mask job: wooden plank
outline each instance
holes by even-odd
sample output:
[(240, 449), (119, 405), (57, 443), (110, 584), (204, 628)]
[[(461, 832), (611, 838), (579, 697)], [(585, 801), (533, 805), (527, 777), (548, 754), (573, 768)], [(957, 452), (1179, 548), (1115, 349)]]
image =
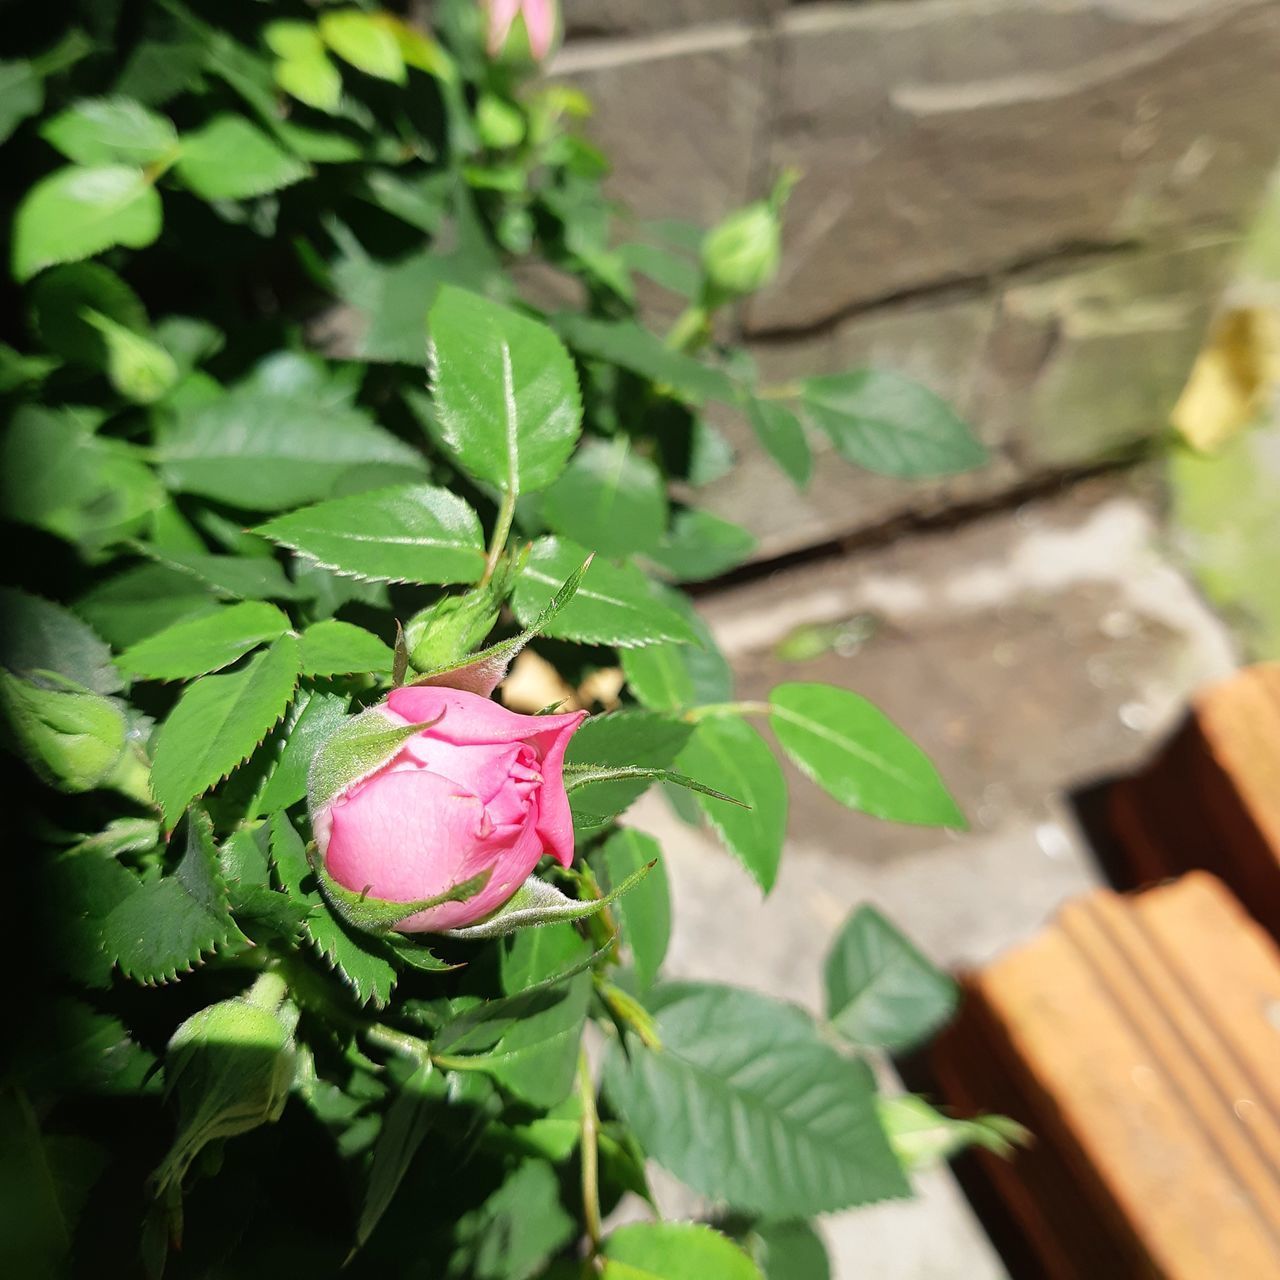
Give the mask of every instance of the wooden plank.
[(1073, 903), (1036, 939), (965, 980), (967, 999), (962, 1017), (933, 1050), (933, 1069), (953, 1106), (1006, 1110), (1037, 1134), (1037, 1144), (1008, 1164), (983, 1157), (989, 1175), (1051, 1277), (1161, 1276), (1176, 1280), (1280, 1280), (1280, 981), (1280, 952), (1219, 881), (1201, 872), (1129, 899), (1103, 890)]

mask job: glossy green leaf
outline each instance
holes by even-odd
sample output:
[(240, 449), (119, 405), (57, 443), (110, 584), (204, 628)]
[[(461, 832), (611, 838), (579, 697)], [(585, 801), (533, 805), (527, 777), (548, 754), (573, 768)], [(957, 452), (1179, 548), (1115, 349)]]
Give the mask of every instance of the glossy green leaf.
[(869, 701), (848, 690), (816, 683), (796, 683), (777, 686), (770, 695), (770, 723), (784, 751), (797, 766), (843, 805), (892, 821), (958, 828), (966, 826), (965, 819), (926, 755)]
[(802, 490), (807, 487), (812, 474), (812, 455), (801, 421), (791, 409), (777, 401), (752, 397), (746, 401), (746, 418), (760, 444), (798, 488)]
[(241, 764), (285, 713), (297, 684), (299, 665), (297, 640), (285, 634), (239, 671), (230, 674), (205, 676), (188, 687), (160, 728), (155, 740), (151, 787), (171, 828), (188, 804)]
[[(624, 648), (668, 640), (697, 645), (698, 634), (676, 610), (662, 603), (649, 580), (635, 566), (609, 564), (598, 559), (592, 563), (572, 600), (546, 625), (544, 634), (552, 637)], [(557, 589), (588, 556), (579, 545), (556, 537), (537, 540), (516, 582), (511, 605), (520, 621), (527, 626), (542, 610)]]
[(42, 137), (71, 161), (84, 166), (118, 164), (145, 167), (171, 156), (178, 147), (178, 134), (169, 120), (127, 97), (80, 99), (45, 123), (40, 130)]
[(656, 978), (666, 953), (671, 933), (670, 887), (659, 844), (653, 837), (631, 829), (621, 829), (609, 838), (600, 851), (607, 887), (619, 884), (641, 868), (653, 864), (652, 871), (627, 894), (618, 900), (614, 910), (621, 923), (624, 940), (630, 951), (635, 972), (641, 987), (648, 988)]
[(756, 1265), (738, 1245), (708, 1225), (692, 1222), (638, 1222), (617, 1228), (606, 1237), (602, 1249), (604, 1259), (603, 1280), (761, 1280), (762, 1276)]
[(42, 78), (33, 64), (26, 60), (0, 61), (0, 143), (6, 141), (21, 122), (39, 111), (44, 103), (44, 92)]
[(276, 83), (287, 93), (309, 106), (321, 111), (334, 112), (338, 109), (342, 94), (342, 80), (340, 72), (327, 55), (323, 40), (315, 26), (307, 22), (283, 20), (271, 23), (264, 29), (263, 38), (277, 58), (272, 70)]
[(247, 385), (182, 413), (159, 440), (156, 456), (171, 487), (224, 502), (238, 508), (268, 511), (282, 510), (328, 497), (337, 481), (355, 465), (388, 464), (423, 472), (426, 464), (419, 452), (377, 426), (360, 410), (343, 405), (319, 403), (304, 395), (265, 395)]
[(578, 1224), (563, 1207), (560, 1182), (552, 1166), (541, 1159), (524, 1160), (483, 1203), (460, 1218), (453, 1234), (457, 1243), (450, 1270), (453, 1275), (464, 1274), (487, 1280), (528, 1280), (545, 1275), (541, 1265), (574, 1240)]
[(229, 605), (216, 613), (170, 627), (127, 649), (117, 660), (122, 669), (142, 678), (162, 680), (190, 679), (228, 666), (261, 644), (273, 641), (289, 629), (289, 619), (273, 605), (255, 601)]
[(112, 908), (101, 924), (104, 953), (114, 960), (123, 975), (139, 983), (151, 984), (175, 980), (216, 949), (243, 940), (231, 917), (210, 821), (199, 809), (190, 814), (185, 854), (172, 874), (148, 880)]
[(305, 163), (279, 146), (271, 137), (240, 115), (221, 114), (199, 129), (183, 136), (181, 150), (174, 168), (176, 178), (205, 200), (240, 200), (262, 195), (290, 185), (307, 176), (309, 169)]
[[(655, 712), (639, 710), (625, 710), (589, 717), (571, 738), (565, 756), (565, 766), (640, 766), (652, 769), (663, 769), (675, 763), (693, 731), (689, 724)], [(590, 815), (595, 820), (610, 818), (622, 812), (652, 784), (647, 777), (590, 782), (575, 788), (570, 796), (574, 811)]]
[(657, 597), (681, 614), (699, 639), (700, 645), (665, 643), (621, 650), (619, 657), (630, 689), (643, 705), (659, 711), (681, 711), (698, 704), (728, 701), (732, 695), (732, 672), (707, 626), (685, 594), (666, 587), (658, 587)]
[(714, 985), (682, 984), (662, 987), (648, 999), (663, 1049), (648, 1050), (631, 1034), (626, 1047), (610, 1045), (603, 1080), (611, 1104), (636, 1135), (647, 1154), (696, 1191), (744, 1212), (781, 1218), (803, 1217), (908, 1194), (908, 1187), (878, 1120), (872, 1075), (864, 1063), (845, 1057), (827, 1043), (809, 1016), (800, 1009), (745, 990)]
[(322, 12), (318, 25), (321, 37), (334, 53), (367, 75), (401, 84), (407, 80), (405, 62), (395, 30), (382, 14), (362, 12), (356, 8)]
[(442, 442), (470, 474), (514, 494), (547, 487), (562, 471), (581, 430), (582, 408), (575, 367), (556, 334), (545, 325), (473, 293), (445, 285), (439, 293), (428, 317), (431, 334), (430, 367), (434, 400)]
[(765, 1222), (754, 1225), (750, 1238), (751, 1250), (761, 1268), (765, 1280), (831, 1280), (830, 1262), (822, 1239), (812, 1225), (806, 1222)]
[(707, 718), (698, 723), (692, 736), (675, 761), (682, 772), (745, 804), (748, 810), (698, 793), (693, 798), (726, 846), (741, 862), (766, 893), (772, 888), (778, 872), (786, 829), (788, 802), (787, 788), (779, 764), (758, 731), (738, 717)]
[(568, 343), (583, 355), (623, 367), (695, 404), (710, 400), (733, 402), (735, 386), (726, 374), (667, 346), (655, 335), (635, 322), (603, 320), (574, 313), (561, 313), (554, 318), (555, 326)]
[(124, 685), (121, 676), (112, 661), (110, 648), (85, 622), (63, 606), (10, 587), (0, 587), (0, 665), (23, 676), (37, 670), (53, 672), (103, 695), (116, 692)]
[(285, 810), (306, 796), (307, 779), (313, 758), (320, 745), (347, 719), (347, 698), (333, 694), (313, 691), (301, 694), (293, 709), (296, 715), (288, 730), (279, 760), (249, 817)]
[(703, 581), (713, 578), (737, 566), (750, 557), (757, 545), (754, 536), (738, 525), (696, 508), (687, 508), (678, 512), (667, 535), (660, 546), (646, 550), (647, 557), (680, 582)]
[(152, 243), (160, 233), (163, 215), (160, 197), (142, 169), (118, 165), (88, 167), (66, 166), (38, 182), (26, 194), (15, 213), (12, 237), (12, 270), (18, 281), (25, 281), (47, 266), (84, 259), (118, 244), (137, 249)]
[(271, 818), (271, 854), (281, 885), (291, 896), (312, 909), (303, 926), (305, 934), (315, 950), (335, 972), (361, 1005), (372, 1003), (379, 1008), (386, 1006), (396, 982), (397, 972), (390, 947), (374, 936), (349, 930), (329, 909), (315, 884), (303, 841), (287, 817), (278, 811)]
[(987, 452), (952, 409), (931, 391), (895, 373), (869, 369), (808, 379), (803, 382), (802, 402), (813, 423), (829, 436), (839, 452), (851, 462), (881, 474), (904, 478), (944, 475), (976, 468), (987, 460)]
[(75, 611), (117, 648), (123, 649), (181, 620), (216, 611), (219, 606), (217, 595), (209, 585), (193, 576), (170, 567), (150, 563), (134, 566), (101, 581), (75, 603)]
[(161, 549), (154, 544), (134, 543), (131, 548), (153, 560), (157, 564), (202, 584), (217, 595), (229, 599), (271, 599), (290, 600), (299, 598), (301, 592), (286, 576), (281, 565), (272, 558), (232, 554), (228, 555), (181, 551), (169, 548)]
[(482, 574), (485, 560), (483, 535), (477, 516), (464, 500), (447, 490), (424, 485), (398, 487), (336, 499), (277, 517), (259, 528), (260, 534), (290, 547), (327, 568), (369, 580), (450, 584), (475, 582)]
[(633, 451), (627, 438), (621, 435), (608, 443), (597, 440), (585, 441), (562, 474), (543, 497), (541, 511), (550, 528), (603, 555), (620, 557), (648, 551), (655, 553), (664, 536), (667, 519), (666, 485), (655, 464)]
[(300, 636), (301, 668), (302, 675), (315, 677), (351, 673), (390, 672), (393, 660), (392, 650), (376, 636), (363, 628), (343, 621), (330, 619), (316, 623), (305, 629)]
[(99, 263), (83, 262), (56, 267), (42, 273), (32, 285), (30, 293), (33, 321), (44, 344), (70, 361), (100, 370), (107, 368), (108, 352), (102, 331), (87, 319), (87, 313), (95, 312), (137, 332), (145, 331), (148, 323), (145, 307), (131, 287), (114, 272)]
[(829, 952), (825, 968), (827, 1015), (839, 1032), (853, 1043), (899, 1051), (908, 1049), (926, 1039), (948, 1021), (955, 1009), (959, 993), (953, 980), (927, 960), (904, 935), (870, 905), (862, 905), (851, 914)]

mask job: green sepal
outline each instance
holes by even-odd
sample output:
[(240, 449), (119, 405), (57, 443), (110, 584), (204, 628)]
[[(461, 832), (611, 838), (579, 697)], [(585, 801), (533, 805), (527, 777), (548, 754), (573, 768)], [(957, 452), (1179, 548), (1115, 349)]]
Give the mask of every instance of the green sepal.
[(574, 596), (594, 556), (588, 556), (581, 566), (568, 577), (529, 626), (515, 636), (491, 646), (477, 654), (455, 660), (425, 672), (413, 684), (418, 685), (439, 685), (488, 696), (505, 677), (510, 664), (529, 641), (540, 633)]
[(307, 849), (308, 861), (329, 907), (351, 927), (376, 934), (387, 934), (401, 921), (414, 914), (448, 902), (465, 901), (482, 891), (491, 877), (493, 869), (486, 869), (476, 876), (453, 886), (443, 893), (432, 897), (406, 902), (396, 902), (377, 898), (345, 888), (330, 876), (315, 845), (311, 844)]
[(445, 936), (469, 940), (486, 939), (504, 935), (520, 929), (585, 919), (597, 913), (640, 881), (657, 863), (650, 862), (633, 873), (614, 889), (603, 897), (587, 900), (570, 899), (548, 882), (531, 875), (509, 900), (488, 917), (474, 924), (444, 931)]
[(611, 766), (582, 764), (564, 766), (563, 773), (567, 795), (591, 783), (630, 779), (645, 779), (669, 783), (734, 805), (740, 808), (751, 809), (750, 805), (693, 779), (675, 770), (642, 766)]
[(318, 812), (344, 792), (375, 772), (390, 760), (408, 740), (438, 722), (439, 717), (430, 721), (411, 724), (396, 724), (387, 719), (381, 703), (347, 719), (317, 749), (308, 773), (308, 803), (314, 831)]

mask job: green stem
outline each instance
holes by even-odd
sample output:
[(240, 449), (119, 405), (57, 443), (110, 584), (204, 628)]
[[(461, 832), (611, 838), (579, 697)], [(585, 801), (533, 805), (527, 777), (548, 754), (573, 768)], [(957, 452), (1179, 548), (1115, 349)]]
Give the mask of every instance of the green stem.
[(260, 974), (243, 998), (250, 1003), (260, 1008), (274, 1011), (278, 1009), (287, 996), (288, 986), (282, 973), (276, 967)]
[(484, 571), (479, 586), (486, 586), (493, 576), (500, 558), (504, 550), (513, 524), (516, 501), (515, 490), (509, 489), (504, 491), (492, 540), (489, 547)]
[(429, 1044), (419, 1038), (382, 1023), (372, 1023), (361, 1027), (370, 1043), (419, 1063), (431, 1059)]
[(710, 336), (710, 316), (707, 308), (700, 303), (690, 305), (676, 320), (665, 341), (665, 345), (671, 350), (688, 354), (693, 354), (706, 344)]
[(774, 400), (788, 400), (801, 398), (803, 391), (803, 384), (795, 382), (769, 385), (756, 388), (754, 394), (757, 399)]
[(751, 715), (771, 715), (774, 709), (766, 702), (746, 700), (742, 701), (707, 704), (695, 707), (685, 712), (683, 719), (687, 722), (696, 723), (707, 718), (734, 715), (744, 716)]
[(430, 1059), (436, 1066), (444, 1070), (467, 1071), (486, 1070), (482, 1059), (442, 1054), (433, 1054)]
[(593, 1255), (598, 1253), (602, 1237), (600, 1202), (598, 1180), (598, 1117), (594, 1087), (585, 1051), (580, 1051), (578, 1067), (578, 1089), (582, 1107), (581, 1160), (582, 1190), (584, 1222)]

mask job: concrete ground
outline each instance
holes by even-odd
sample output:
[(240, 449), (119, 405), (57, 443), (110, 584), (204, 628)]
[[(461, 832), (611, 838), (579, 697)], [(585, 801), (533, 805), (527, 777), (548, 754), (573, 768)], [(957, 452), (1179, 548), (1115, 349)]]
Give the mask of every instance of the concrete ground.
[[(950, 968), (979, 964), (1034, 933), (1064, 900), (1100, 882), (1102, 875), (1071, 816), (1070, 792), (1140, 762), (1172, 724), (1192, 690), (1229, 672), (1238, 660), (1227, 631), (1163, 553), (1158, 490), (1140, 472), (1085, 481), (1063, 492), (947, 529), (905, 535), (885, 546), (811, 564), (707, 596), (699, 603), (738, 672), (738, 695), (757, 699), (782, 680), (818, 680), (850, 687), (872, 699), (926, 748), (972, 820), (965, 835), (889, 825), (843, 809), (793, 771), (789, 840), (778, 883), (767, 901), (711, 836), (681, 824), (656, 794), (635, 807), (628, 821), (661, 836), (669, 861), (677, 917), (667, 970), (674, 976), (730, 980), (820, 1009), (822, 960), (835, 931), (855, 904), (869, 900), (881, 908), (937, 962)], [(836, 1280), (986, 1280), (1006, 1273), (947, 1168), (917, 1178), (917, 1199), (834, 1216), (823, 1221)], [(688, 1192), (664, 1180), (659, 1191), (671, 1212), (688, 1205)], [(812, 656), (787, 660), (807, 644)]]

